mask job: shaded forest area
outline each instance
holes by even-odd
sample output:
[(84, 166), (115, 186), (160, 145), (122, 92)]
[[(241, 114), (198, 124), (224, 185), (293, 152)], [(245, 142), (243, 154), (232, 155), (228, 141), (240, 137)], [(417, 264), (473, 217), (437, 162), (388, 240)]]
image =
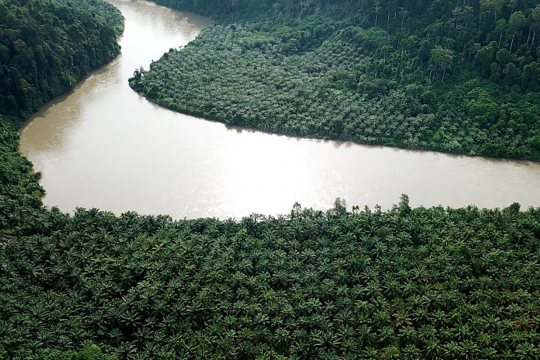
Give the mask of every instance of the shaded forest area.
[(158, 4), (209, 15), (219, 20), (217, 24), (203, 31), (199, 37), (182, 49), (172, 49), (147, 70), (137, 69), (130, 83), (133, 88), (165, 107), (234, 125), (299, 136), (336, 139), (417, 149), (425, 149), (471, 155), (540, 160), (540, 95), (539, 80), (540, 6), (535, 0), (409, 1), (403, 0), (315, 1), (211, 1), (155, 0)]
[(123, 32), (123, 18), (119, 10), (112, 5), (99, 0), (79, 0), (75, 1), (61, 0), (2, 0), (0, 4), (0, 113), (6, 121), (17, 127), (46, 102), (71, 89), (90, 71), (110, 61), (119, 54), (120, 48), (115, 39)]

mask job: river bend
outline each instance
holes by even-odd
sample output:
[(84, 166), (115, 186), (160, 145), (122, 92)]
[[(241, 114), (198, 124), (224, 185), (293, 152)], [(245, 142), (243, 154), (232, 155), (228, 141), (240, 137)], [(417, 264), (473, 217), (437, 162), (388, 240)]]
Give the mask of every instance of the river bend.
[(53, 101), (32, 117), (21, 131), (21, 150), (43, 174), (41, 182), (47, 193), (44, 202), (47, 206), (57, 206), (64, 211), (71, 211), (77, 207), (95, 207), (117, 213), (133, 210), (143, 214), (170, 214), (173, 218), (218, 217), (241, 217), (252, 213), (275, 214), (289, 212), (295, 202), (318, 209), (328, 209), (338, 196), (345, 199), (349, 207), (353, 205), (388, 208), (397, 203), (402, 192), (409, 195), (411, 205), (459, 207), (474, 204), (480, 207), (505, 207), (517, 201), (524, 207), (540, 205), (540, 164), (445, 155), (440, 153), (411, 151), (341, 142), (304, 139), (226, 127), (222, 124), (172, 112), (152, 104), (129, 88), (127, 80), (137, 68), (148, 65), (170, 49), (184, 45), (195, 37), (211, 21), (193, 14), (173, 11), (144, 1), (130, 0), (109, 0), (126, 16), (125, 32), (120, 41), (122, 52), (112, 63), (93, 73), (70, 93)]

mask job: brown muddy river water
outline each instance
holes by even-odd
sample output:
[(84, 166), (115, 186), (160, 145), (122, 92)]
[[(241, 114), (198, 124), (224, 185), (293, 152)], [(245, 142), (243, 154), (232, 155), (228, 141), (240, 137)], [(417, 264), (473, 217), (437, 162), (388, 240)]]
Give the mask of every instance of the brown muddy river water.
[(140, 65), (146, 67), (168, 50), (186, 44), (211, 22), (206, 18), (187, 13), (177, 12), (142, 1), (110, 0), (126, 17), (125, 32), (121, 39), (122, 54), (110, 64), (91, 75), (72, 92), (48, 104), (28, 122), (21, 132), (21, 150), (43, 174), (42, 183), (47, 192), (44, 203), (70, 213), (76, 207), (95, 207), (117, 213), (133, 210), (143, 214), (170, 214), (173, 218), (216, 217), (241, 217), (255, 212), (270, 215), (289, 212), (295, 202), (318, 209), (328, 209), (338, 196), (345, 199), (349, 208), (353, 205), (388, 208), (397, 203), (402, 193), (409, 194), (411, 206), (431, 206), (438, 205), (458, 207), (474, 204), (480, 207), (505, 207), (517, 201), (524, 207), (540, 205), (540, 164), (452, 156), (430, 152), (417, 152), (381, 147), (371, 147), (348, 143), (294, 138), (226, 127), (222, 124), (172, 112), (150, 103), (129, 88), (127, 80)]

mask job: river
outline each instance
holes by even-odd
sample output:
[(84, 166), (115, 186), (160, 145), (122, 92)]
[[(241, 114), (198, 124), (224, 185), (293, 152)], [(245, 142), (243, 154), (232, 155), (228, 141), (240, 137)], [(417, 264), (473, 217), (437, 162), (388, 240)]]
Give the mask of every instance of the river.
[(218, 217), (240, 217), (255, 213), (271, 215), (289, 212), (295, 202), (318, 209), (330, 209), (337, 197), (345, 199), (349, 208), (353, 205), (388, 208), (397, 203), (402, 193), (409, 194), (411, 206), (444, 206), (459, 207), (474, 204), (480, 207), (505, 207), (517, 201), (524, 207), (540, 205), (540, 164), (446, 155), (438, 153), (401, 150), (393, 148), (364, 146), (352, 143), (304, 139), (227, 127), (222, 124), (173, 112), (152, 104), (129, 88), (127, 80), (137, 68), (148, 65), (170, 49), (184, 45), (195, 37), (211, 21), (193, 14), (173, 11), (144, 1), (110, 0), (126, 16), (125, 32), (121, 38), (122, 53), (111, 64), (93, 73), (72, 91), (48, 104), (30, 119), (21, 131), (21, 150), (43, 175), (41, 182), (47, 193), (43, 203), (70, 212), (78, 206), (112, 211), (118, 214), (132, 210), (144, 214), (170, 214), (173, 218)]

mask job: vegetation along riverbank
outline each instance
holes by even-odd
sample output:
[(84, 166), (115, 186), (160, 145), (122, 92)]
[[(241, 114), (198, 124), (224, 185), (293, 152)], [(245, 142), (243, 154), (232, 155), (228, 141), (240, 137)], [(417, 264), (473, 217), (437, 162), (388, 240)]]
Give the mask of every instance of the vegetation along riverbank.
[(100, 0), (78, 0), (73, 2), (65, 0), (54, 0), (50, 1), (34, 0), (23, 1), (13, 0), (5, 0), (0, 3), (0, 113), (7, 122), (17, 127), (46, 102), (70, 90), (86, 75), (92, 70), (107, 63), (119, 54), (120, 48), (116, 40), (123, 30), (123, 18), (119, 10), (110, 4)]
[(198, 38), (181, 50), (173, 49), (145, 70), (138, 69), (130, 81), (131, 86), (155, 102), (171, 109), (220, 121), (228, 124), (299, 136), (347, 140), (365, 143), (483, 156), (540, 160), (540, 121), (539, 54), (540, 6), (533, 0), (512, 2), (475, 0), (462, 2), (444, 1), (286, 1), (210, 1), (155, 0), (159, 4), (212, 16), (218, 20), (217, 24), (203, 31)]

